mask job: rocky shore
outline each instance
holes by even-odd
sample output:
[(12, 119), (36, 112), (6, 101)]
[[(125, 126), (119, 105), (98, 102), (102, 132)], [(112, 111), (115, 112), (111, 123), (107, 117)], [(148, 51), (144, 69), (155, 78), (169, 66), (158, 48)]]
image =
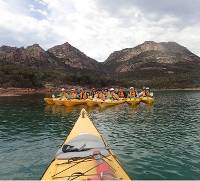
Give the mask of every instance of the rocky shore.
[(18, 96), (30, 94), (43, 93), (49, 93), (57, 91), (55, 88), (50, 89), (48, 88), (35, 89), (31, 88), (0, 88), (0, 97), (13, 96)]

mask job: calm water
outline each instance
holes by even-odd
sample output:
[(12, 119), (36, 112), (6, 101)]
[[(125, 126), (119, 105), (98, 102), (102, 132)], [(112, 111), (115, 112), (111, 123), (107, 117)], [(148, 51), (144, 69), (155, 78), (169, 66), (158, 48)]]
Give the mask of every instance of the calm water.
[[(122, 105), (99, 112), (98, 108), (89, 110), (94, 123), (104, 135), (105, 138), (116, 154), (118, 155), (119, 159), (126, 169), (131, 178), (138, 179), (200, 179), (200, 92), (196, 91), (176, 91), (171, 92), (155, 92), (156, 102), (153, 107), (148, 107), (141, 105), (136, 108), (132, 108), (126, 105)], [(4, 97), (0, 98), (0, 179), (39, 179), (43, 172), (50, 162), (59, 146), (71, 129), (77, 118), (81, 107), (77, 107), (72, 110), (66, 109), (65, 107), (45, 106), (42, 99), (44, 95), (33, 95), (35, 96), (11, 97)]]

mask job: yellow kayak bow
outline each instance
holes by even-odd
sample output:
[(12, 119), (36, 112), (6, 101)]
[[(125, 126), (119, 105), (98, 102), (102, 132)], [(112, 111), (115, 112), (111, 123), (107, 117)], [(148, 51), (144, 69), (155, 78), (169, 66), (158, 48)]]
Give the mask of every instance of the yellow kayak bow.
[(79, 117), (70, 133), (62, 146), (58, 151), (54, 159), (46, 170), (41, 179), (44, 180), (130, 180), (129, 176), (125, 171), (116, 157), (111, 150), (107, 145), (101, 135), (87, 115), (86, 109), (82, 109)]
[(53, 98), (44, 98), (45, 103), (49, 105), (53, 105), (54, 103)]

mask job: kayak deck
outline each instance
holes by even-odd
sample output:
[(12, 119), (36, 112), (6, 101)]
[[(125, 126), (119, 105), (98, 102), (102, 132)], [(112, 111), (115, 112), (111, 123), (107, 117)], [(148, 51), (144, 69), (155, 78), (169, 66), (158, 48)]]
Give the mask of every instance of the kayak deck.
[(136, 105), (140, 104), (141, 99), (139, 98), (127, 98), (126, 101), (128, 104), (133, 106)]
[(63, 101), (63, 105), (67, 107), (70, 107), (78, 105), (85, 104), (86, 102), (86, 100), (73, 99), (67, 100), (67, 99)]
[(142, 102), (146, 104), (153, 104), (154, 102), (154, 98), (150, 97), (143, 97), (141, 98), (141, 102)]
[(64, 142), (63, 147), (64, 149), (64, 145), (79, 145), (79, 149), (81, 145), (85, 145), (86, 150), (71, 152), (67, 152), (63, 153), (61, 149), (57, 152), (54, 160), (52, 161), (50, 165), (47, 169), (42, 177), (42, 180), (54, 180), (58, 179), (77, 180), (112, 180), (117, 179), (130, 180), (127, 174), (122, 167), (116, 157), (112, 152), (107, 146), (101, 135), (93, 124), (90, 120), (85, 109), (82, 109), (81, 113), (79, 117), (72, 130)]

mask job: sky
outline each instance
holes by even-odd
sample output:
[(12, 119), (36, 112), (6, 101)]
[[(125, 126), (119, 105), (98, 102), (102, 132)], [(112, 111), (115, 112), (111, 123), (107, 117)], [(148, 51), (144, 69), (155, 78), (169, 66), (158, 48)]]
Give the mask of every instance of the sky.
[(200, 56), (200, 0), (0, 0), (0, 46), (5, 45), (21, 47), (37, 43), (45, 49), (67, 42), (74, 46), (89, 56), (99, 61), (103, 61), (114, 51), (136, 46), (146, 41), (154, 41), (158, 42), (169, 41), (174, 41), (186, 47), (194, 53)]

